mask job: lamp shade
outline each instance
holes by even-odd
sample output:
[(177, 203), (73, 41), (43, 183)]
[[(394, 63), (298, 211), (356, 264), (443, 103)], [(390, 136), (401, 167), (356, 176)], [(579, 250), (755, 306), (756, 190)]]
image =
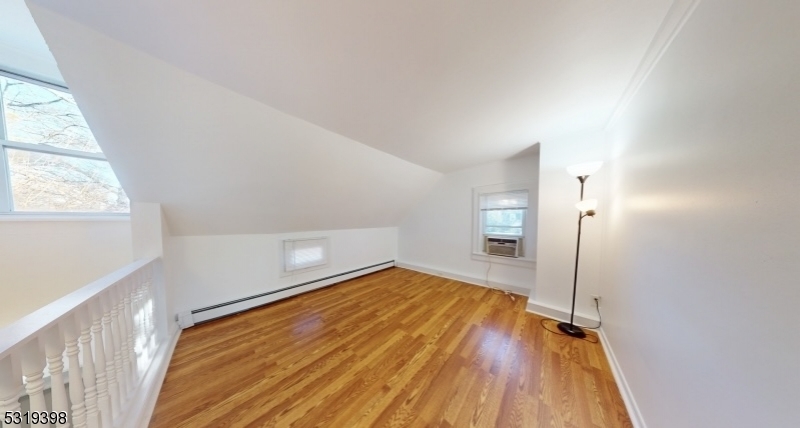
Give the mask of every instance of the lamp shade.
[(575, 205), (577, 209), (584, 213), (588, 211), (591, 211), (596, 210), (598, 202), (597, 199), (585, 199)]
[(574, 177), (589, 176), (593, 174), (600, 169), (604, 162), (597, 161), (595, 162), (588, 162), (574, 165), (567, 167), (567, 172)]

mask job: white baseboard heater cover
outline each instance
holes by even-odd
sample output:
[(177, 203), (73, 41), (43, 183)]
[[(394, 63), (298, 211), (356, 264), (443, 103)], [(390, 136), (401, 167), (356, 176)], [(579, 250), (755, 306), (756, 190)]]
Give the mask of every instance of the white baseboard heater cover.
[(307, 292), (326, 287), (345, 281), (382, 270), (390, 268), (395, 266), (395, 260), (376, 264), (309, 281), (243, 298), (177, 314), (178, 325), (182, 328), (187, 328), (195, 325), (238, 313), (280, 300)]

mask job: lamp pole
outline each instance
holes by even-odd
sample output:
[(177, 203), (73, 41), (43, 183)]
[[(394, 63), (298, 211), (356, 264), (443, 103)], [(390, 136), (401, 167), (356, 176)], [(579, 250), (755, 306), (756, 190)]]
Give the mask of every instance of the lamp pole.
[[(579, 327), (574, 325), (574, 317), (576, 300), (577, 282), (580, 248), (582, 220), (586, 215), (593, 216), (595, 211), (590, 210), (585, 213), (583, 212), (579, 212), (577, 240), (573, 286), (573, 290), (572, 303), (569, 323), (562, 322), (558, 324), (558, 328), (566, 334), (575, 337), (582, 338), (586, 336), (586, 333)], [(580, 201), (583, 201), (584, 189), (584, 184), (589, 175), (577, 176), (581, 184), (580, 197)]]

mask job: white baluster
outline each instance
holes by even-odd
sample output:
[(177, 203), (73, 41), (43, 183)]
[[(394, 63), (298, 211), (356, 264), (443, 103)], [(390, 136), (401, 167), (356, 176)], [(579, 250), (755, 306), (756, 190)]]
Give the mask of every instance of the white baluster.
[(152, 264), (146, 267), (146, 280), (145, 285), (147, 308), (146, 306), (148, 340), (150, 341), (151, 349), (151, 355), (153, 354), (155, 343), (155, 321), (154, 314), (155, 306), (154, 301), (153, 278)]
[(81, 346), (83, 364), (82, 371), (82, 377), (84, 388), (84, 399), (86, 415), (86, 426), (89, 428), (99, 428), (100, 424), (97, 400), (96, 375), (91, 343), (92, 341), (91, 332), (92, 324), (91, 313), (88, 307), (80, 308), (76, 313), (76, 317), (77, 325), (80, 329), (79, 341)]
[(116, 377), (116, 372), (114, 360), (114, 342), (115, 342), (113, 330), (111, 309), (112, 303), (108, 301), (108, 296), (105, 295), (100, 297), (103, 307), (103, 319), (102, 317), (105, 350), (105, 369), (108, 393), (111, 404), (111, 420), (116, 419), (120, 411), (120, 402), (119, 389)]
[(118, 308), (119, 329), (120, 335), (121, 367), (125, 388), (125, 396), (129, 395), (132, 388), (132, 374), (130, 368), (130, 362), (129, 333), (128, 328), (129, 322), (127, 316), (125, 301), (127, 278), (116, 287), (119, 301)]
[(124, 296), (123, 301), (124, 315), (126, 330), (126, 363), (125, 368), (128, 374), (128, 383), (130, 390), (134, 390), (138, 383), (138, 379), (136, 367), (136, 358), (134, 346), (134, 335), (132, 303), (132, 278), (130, 278), (124, 283), (123, 294)]
[(144, 334), (144, 347), (149, 349), (150, 339), (150, 318), (149, 303), (148, 278), (146, 270), (143, 274), (141, 289), (142, 320), (142, 327)]
[[(57, 325), (56, 326), (51, 328), (43, 335), (45, 351), (51, 382), (51, 395), (52, 411), (68, 413), (70, 409), (63, 375), (63, 356), (65, 348), (65, 336)], [(67, 355), (71, 352), (75, 352), (75, 367), (72, 366), (73, 362), (70, 357), (70, 382), (72, 383), (73, 372), (80, 374), (80, 368), (77, 362), (77, 342), (73, 340), (71, 346), (67, 346)], [(83, 413), (82, 396), (81, 398), (79, 413)], [(60, 427), (70, 425), (56, 424)], [(69, 389), (72, 390), (72, 384)]]
[[(11, 355), (0, 360), (0, 416), (5, 416), (7, 412), (20, 412), (21, 410), (19, 399), (23, 389), (22, 376), (17, 367), (13, 364)], [(19, 428), (21, 424), (4, 424), (3, 427), (8, 428)]]
[(139, 355), (144, 355), (147, 344), (146, 318), (145, 314), (146, 310), (144, 282), (144, 277), (141, 276), (137, 288), (137, 300), (138, 322), (138, 326), (139, 330), (137, 342)]
[(150, 344), (151, 339), (150, 324), (150, 306), (148, 289), (147, 284), (148, 279), (146, 271), (143, 271), (141, 290), (142, 319), (143, 343), (143, 347), (148, 354), (151, 355)]
[(111, 427), (113, 422), (113, 414), (110, 396), (108, 390), (108, 384), (106, 372), (105, 349), (103, 334), (103, 327), (101, 323), (104, 317), (103, 307), (100, 298), (89, 304), (90, 311), (92, 318), (92, 325), (91, 329), (94, 342), (96, 379), (97, 399), (97, 403), (102, 427)]
[(123, 366), (123, 346), (124, 342), (123, 337), (122, 312), (122, 304), (119, 297), (117, 285), (109, 291), (112, 307), (111, 311), (112, 319), (112, 327), (114, 351), (114, 367), (116, 374), (116, 381), (119, 389), (120, 411), (127, 401), (128, 392), (126, 379)]
[(142, 277), (140, 271), (135, 272), (134, 277), (131, 306), (132, 308), (132, 315), (134, 342), (134, 362), (135, 375), (138, 380), (139, 374), (139, 359), (142, 352), (143, 342), (142, 338), (143, 334), (142, 326), (141, 283)]
[[(43, 371), (45, 367), (45, 357), (41, 351), (39, 342), (36, 338), (22, 346), (21, 359), (22, 372), (25, 377), (25, 388), (30, 400), (30, 408), (31, 412), (47, 412), (47, 407), (44, 394), (44, 390)], [(49, 423), (40, 425), (50, 427)]]
[(151, 263), (146, 267), (150, 273), (150, 281), (149, 281), (151, 293), (151, 298), (152, 302), (151, 306), (152, 328), (155, 343), (158, 344), (163, 332), (160, 327), (160, 325), (163, 320), (156, 315), (159, 307), (156, 302), (161, 295), (159, 290), (162, 290), (163, 272), (159, 269), (155, 269), (155, 263)]
[[(74, 317), (69, 317), (63, 321), (63, 329), (66, 348), (66, 353), (69, 363), (69, 395), (72, 402), (71, 410), (73, 423), (76, 428), (81, 428), (86, 427), (86, 415), (84, 399), (84, 387), (82, 377), (82, 371), (80, 366), (78, 341), (79, 337), (79, 330)], [(53, 398), (54, 411), (61, 411), (55, 409), (55, 395)], [(57, 425), (59, 426), (70, 426), (68, 425)]]

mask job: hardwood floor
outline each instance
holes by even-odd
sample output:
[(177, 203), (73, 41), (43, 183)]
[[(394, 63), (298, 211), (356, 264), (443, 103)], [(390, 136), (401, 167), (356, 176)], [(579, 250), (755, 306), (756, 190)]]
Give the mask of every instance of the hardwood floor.
[[(508, 296), (493, 290), (399, 268), (393, 268), (183, 331), (177, 346), (151, 422), (152, 427), (358, 427), (438, 426), (443, 427), (632, 427), (601, 345), (548, 332), (540, 325), (541, 317), (525, 312), (526, 299), (519, 296), (512, 302)], [(554, 322), (544, 322), (549, 329), (557, 331)]]

